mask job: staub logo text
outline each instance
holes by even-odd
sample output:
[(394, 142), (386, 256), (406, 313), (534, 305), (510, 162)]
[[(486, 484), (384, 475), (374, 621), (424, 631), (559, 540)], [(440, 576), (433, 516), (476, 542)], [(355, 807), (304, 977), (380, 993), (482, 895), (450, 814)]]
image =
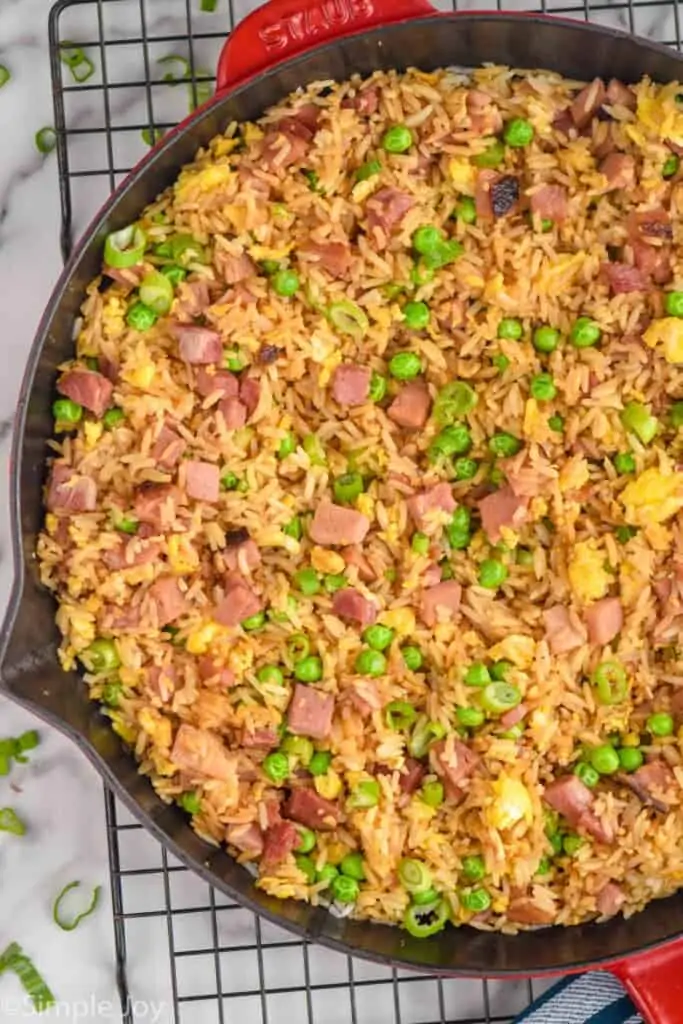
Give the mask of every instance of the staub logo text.
[(260, 40), (269, 51), (283, 50), (292, 42), (301, 42), (321, 36), (327, 35), (334, 30), (344, 26), (351, 25), (358, 20), (365, 20), (375, 12), (372, 0), (327, 0), (302, 11), (295, 12), (272, 24), (262, 27), (259, 31)]

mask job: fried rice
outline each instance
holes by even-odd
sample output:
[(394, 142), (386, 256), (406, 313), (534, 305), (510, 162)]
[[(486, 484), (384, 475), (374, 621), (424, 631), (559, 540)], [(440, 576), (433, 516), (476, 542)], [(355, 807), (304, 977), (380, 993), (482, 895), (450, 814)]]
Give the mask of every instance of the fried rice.
[(75, 359), (60, 368), (46, 519), (37, 550), (43, 583), (56, 593), (63, 668), (82, 663), (90, 690), (162, 798), (185, 807), (199, 836), (230, 848), (271, 895), (333, 905), (338, 911), (431, 935), (448, 922), (507, 931), (632, 913), (677, 889), (683, 878), (681, 795), (683, 665), (678, 639), (683, 609), (682, 461), (683, 265), (681, 251), (683, 116), (676, 84), (574, 83), (549, 72), (486, 67), (470, 73), (411, 71), (309, 85), (251, 124), (230, 124), (141, 216), (136, 228), (109, 240), (102, 276), (89, 287), (76, 328)]

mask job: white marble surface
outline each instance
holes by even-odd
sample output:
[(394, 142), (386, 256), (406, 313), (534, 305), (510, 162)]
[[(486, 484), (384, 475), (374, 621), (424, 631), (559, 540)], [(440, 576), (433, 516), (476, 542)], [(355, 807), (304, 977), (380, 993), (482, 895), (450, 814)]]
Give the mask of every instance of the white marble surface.
[[(109, 1022), (121, 1020), (115, 982), (113, 934), (102, 788), (95, 771), (65, 738), (40, 724), (41, 744), (28, 766), (15, 768), (9, 779), (0, 778), (0, 806), (14, 805), (29, 825), (24, 839), (0, 834), (0, 947), (15, 939), (37, 962), (61, 1002), (45, 1019)], [(42, 157), (34, 147), (34, 132), (53, 121), (47, 45), (47, 8), (45, 0), (0, 0), (0, 63), (9, 67), (13, 78), (0, 92), (0, 327), (3, 357), (0, 386), (0, 499), (7, 483), (10, 424), (29, 343), (50, 289), (61, 267), (56, 156)], [(131, 989), (136, 1000), (135, 1020), (171, 1024), (168, 938), (161, 875), (127, 880), (124, 909), (160, 912), (130, 926), (128, 933)], [(141, 45), (124, 43), (140, 32), (140, 0), (102, 0), (101, 9), (107, 37), (122, 44), (107, 48), (108, 94), (114, 126), (113, 153), (117, 171), (128, 167), (145, 151), (138, 125), (147, 121), (147, 100), (143, 89), (116, 88), (116, 83), (145, 78)], [(106, 170), (108, 156), (103, 133), (103, 91), (70, 93), (66, 101), (68, 125), (91, 130), (69, 142), (72, 170)], [(256, 992), (261, 986), (290, 988), (303, 983), (300, 949), (290, 964), (284, 948), (258, 972), (253, 954), (247, 961), (225, 959), (222, 984), (228, 990)], [(75, 933), (61, 933), (51, 921), (51, 903), (56, 893), (72, 879), (103, 886), (100, 910)], [(177, 36), (179, 41), (150, 42), (149, 54), (153, 74), (157, 58), (169, 52), (185, 53), (185, 0), (145, 0), (149, 36)], [(358, 963), (355, 976), (379, 983), (363, 989), (356, 1011), (359, 1021), (394, 1022), (393, 990), (385, 970)], [(439, 1019), (433, 982), (400, 986), (404, 1022)], [(110, 190), (108, 175), (75, 179), (73, 189), (76, 232)], [(444, 1007), (449, 1020), (482, 1013), (481, 986), (474, 981), (446, 984)], [(215, 993), (215, 963), (208, 957), (178, 959), (180, 984), (188, 994)], [(97, 3), (69, 7), (63, 17), (61, 39), (98, 39)], [(672, 10), (662, 5), (636, 9), (633, 28), (663, 41), (676, 40)], [(136, 832), (122, 834), (123, 867), (158, 867), (161, 851), (150, 838)], [(210, 918), (205, 912), (177, 919), (173, 932), (177, 950), (211, 944)], [(220, 940), (230, 946), (252, 943), (255, 928), (250, 914), (219, 909), (217, 921)], [(186, 113), (185, 89), (159, 85), (152, 92), (156, 123), (171, 123)], [(349, 1020), (348, 1000), (333, 989), (314, 993), (313, 1020), (336, 1024)], [(34, 1019), (14, 979), (0, 978), (0, 1022)], [(207, 888), (186, 873), (171, 875), (175, 907), (206, 907)], [(12, 572), (6, 501), (0, 500), (0, 608), (5, 608)], [(334, 954), (315, 950), (309, 964), (313, 980), (344, 981), (349, 967)], [(527, 991), (522, 985), (492, 986), (491, 1013), (513, 1014), (524, 1006)], [(0, 699), (0, 736), (14, 735), (36, 724), (26, 712)], [(186, 1002), (178, 1024), (211, 1024), (218, 1019), (216, 1001)], [(306, 1009), (299, 995), (274, 1004), (268, 995), (269, 1019), (306, 1020)], [(219, 31), (228, 24), (228, 0), (220, 0), (216, 15), (193, 15), (195, 32)], [(232, 1004), (226, 1020), (261, 1021), (260, 999), (252, 995)], [(195, 60), (199, 67), (213, 68), (220, 40), (199, 38), (195, 45)], [(624, 6), (597, 12), (596, 20), (630, 27)], [(90, 84), (102, 84), (102, 53), (88, 50), (98, 69)], [(286, 934), (264, 929), (264, 942), (288, 941)], [(515, 9), (531, 8), (534, 4), (510, 0)], [(237, 8), (243, 14), (253, 2)]]

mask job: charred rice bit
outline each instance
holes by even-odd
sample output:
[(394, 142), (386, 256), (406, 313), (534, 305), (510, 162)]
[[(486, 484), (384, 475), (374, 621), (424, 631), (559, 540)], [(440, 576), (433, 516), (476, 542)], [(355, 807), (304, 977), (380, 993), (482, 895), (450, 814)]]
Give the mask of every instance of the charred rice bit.
[(683, 146), (679, 83), (569, 82), (550, 72), (488, 67), (467, 78), (449, 71), (378, 73), (366, 81), (314, 83), (267, 112), (258, 124), (229, 125), (139, 218), (145, 249), (91, 284), (83, 305), (73, 360), (59, 369), (54, 450), (38, 552), (43, 582), (56, 594), (64, 670), (81, 665), (91, 692), (162, 798), (185, 807), (198, 834), (254, 866), (263, 889), (282, 898), (329, 902), (358, 917), (421, 929), (403, 857), (439, 898), (437, 920), (506, 932), (632, 913), (681, 885), (682, 860), (683, 594), (683, 404), (683, 184), (670, 156)]

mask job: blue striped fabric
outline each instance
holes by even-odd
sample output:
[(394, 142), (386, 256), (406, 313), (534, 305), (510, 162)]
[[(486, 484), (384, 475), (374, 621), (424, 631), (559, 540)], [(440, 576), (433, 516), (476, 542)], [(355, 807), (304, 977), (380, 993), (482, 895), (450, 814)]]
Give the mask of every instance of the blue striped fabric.
[(601, 971), (565, 978), (548, 990), (515, 1020), (514, 1024), (644, 1024), (641, 1017), (618, 980), (609, 973)]

